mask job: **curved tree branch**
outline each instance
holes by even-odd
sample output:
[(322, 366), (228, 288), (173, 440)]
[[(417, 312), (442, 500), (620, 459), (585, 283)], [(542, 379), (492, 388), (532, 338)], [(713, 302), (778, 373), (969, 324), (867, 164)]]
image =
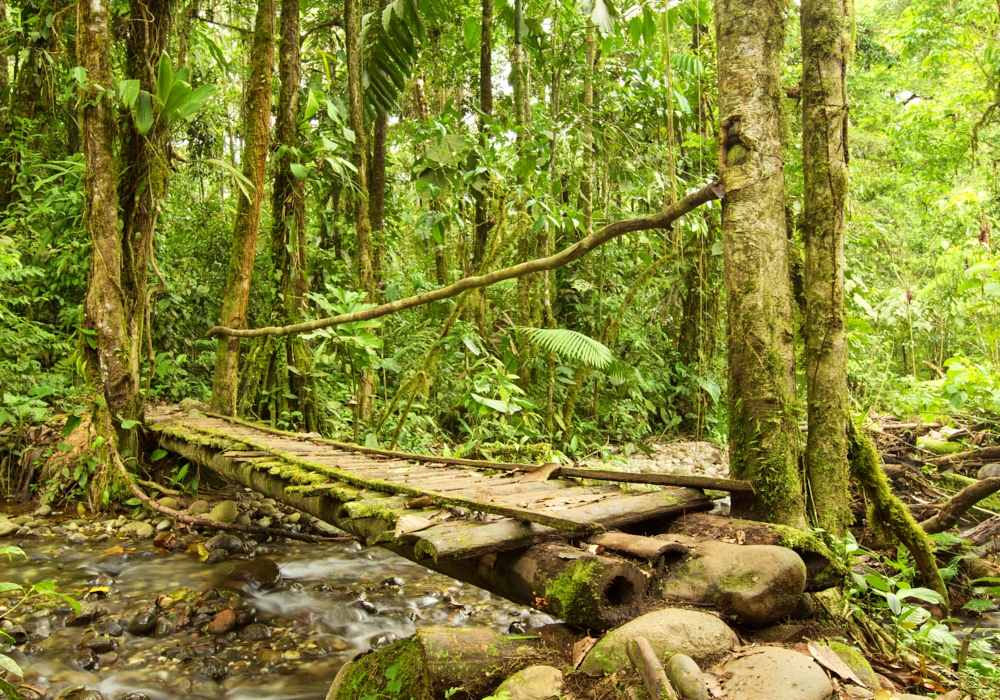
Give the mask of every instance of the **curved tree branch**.
[(932, 517), (920, 523), (921, 529), (930, 534), (942, 532), (954, 526), (967, 511), (980, 501), (1000, 491), (1000, 477), (990, 477), (977, 482), (961, 490), (953, 497)]
[(561, 267), (577, 260), (606, 242), (626, 233), (656, 229), (667, 229), (677, 219), (705, 203), (723, 197), (725, 192), (720, 184), (712, 183), (653, 215), (629, 219), (610, 224), (549, 257), (532, 260), (487, 274), (465, 278), (453, 284), (428, 292), (390, 302), (368, 310), (279, 327), (268, 327), (253, 329), (236, 329), (220, 326), (210, 328), (206, 335), (210, 338), (218, 336), (241, 337), (280, 336), (313, 331), (346, 323), (370, 320), (415, 307), (457, 296), (466, 290), (485, 287), (499, 282)]

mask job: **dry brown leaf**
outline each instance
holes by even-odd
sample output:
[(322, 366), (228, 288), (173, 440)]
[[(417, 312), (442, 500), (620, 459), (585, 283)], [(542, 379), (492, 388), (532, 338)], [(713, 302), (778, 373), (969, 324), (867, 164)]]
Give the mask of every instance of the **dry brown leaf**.
[(727, 694), (722, 685), (718, 677), (710, 673), (704, 673), (703, 676), (708, 689), (713, 698), (718, 699), (724, 698)]
[(816, 661), (822, 666), (845, 680), (849, 680), (861, 687), (868, 687), (844, 662), (830, 647), (817, 644), (811, 641), (808, 645), (808, 650)]
[(548, 480), (552, 474), (560, 469), (560, 465), (556, 463), (549, 463), (527, 473), (518, 480), (518, 483), (528, 483), (544, 481)]
[(431, 527), (434, 523), (429, 519), (417, 516), (403, 516), (397, 519), (394, 535), (396, 539), (400, 539), (404, 535)]
[(578, 668), (587, 654), (593, 646), (597, 643), (597, 639), (589, 636), (588, 635), (574, 644), (572, 652), (572, 660), (574, 669)]

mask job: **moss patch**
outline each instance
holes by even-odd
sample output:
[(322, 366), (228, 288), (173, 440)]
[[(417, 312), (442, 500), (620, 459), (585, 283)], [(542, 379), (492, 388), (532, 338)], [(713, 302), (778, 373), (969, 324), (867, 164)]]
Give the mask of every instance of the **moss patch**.
[(545, 592), (545, 597), (552, 611), (562, 619), (583, 620), (599, 617), (600, 602), (598, 588), (594, 582), (600, 577), (603, 567), (598, 560), (589, 558), (580, 558), (566, 567), (561, 575), (548, 582)]
[[(405, 695), (400, 696), (417, 700), (432, 700), (431, 683), (426, 665), (423, 647), (416, 635), (398, 642), (384, 649), (368, 654), (353, 662), (346, 672), (334, 700), (356, 700), (367, 693), (382, 694), (378, 697), (395, 697), (386, 691), (388, 685), (395, 681), (400, 683), (399, 688)], [(394, 681), (388, 678), (387, 674), (393, 676)]]
[[(978, 483), (976, 479), (969, 478), (958, 474), (952, 473), (941, 475), (938, 480), (938, 485), (948, 490), (957, 492), (973, 484)], [(994, 494), (982, 500), (976, 505), (994, 511), (1000, 510), (1000, 494)]]

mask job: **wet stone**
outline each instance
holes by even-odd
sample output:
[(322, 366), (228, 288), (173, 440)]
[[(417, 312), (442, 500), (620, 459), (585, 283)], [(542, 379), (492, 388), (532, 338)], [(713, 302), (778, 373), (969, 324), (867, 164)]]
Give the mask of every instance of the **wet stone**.
[(404, 581), (398, 577), (391, 577), (384, 580), (381, 585), (384, 588), (391, 588), (400, 587), (404, 585)]
[(91, 670), (97, 667), (97, 657), (95, 653), (88, 649), (83, 649), (69, 656), (71, 665), (81, 670)]
[(117, 646), (116, 641), (110, 637), (103, 636), (99, 636), (83, 641), (80, 646), (82, 649), (88, 649), (96, 654), (102, 654), (102, 653), (115, 650)]
[(173, 624), (173, 629), (175, 632), (183, 630), (188, 628), (192, 625), (192, 620), (188, 616), (184, 615), (179, 615), (175, 620)]
[(222, 635), (234, 629), (236, 621), (236, 616), (234, 611), (226, 609), (219, 613), (206, 628), (206, 632), (213, 635)]
[(204, 500), (196, 500), (188, 508), (189, 513), (193, 515), (201, 515), (209, 511), (211, 508), (210, 504)]
[(228, 667), (221, 661), (213, 657), (207, 657), (200, 660), (198, 665), (198, 669), (202, 674), (215, 681), (219, 681), (225, 678), (228, 673)]
[(215, 564), (223, 562), (229, 559), (230, 553), (224, 549), (214, 549), (209, 555), (206, 561), (209, 564)]
[(167, 636), (172, 632), (173, 626), (171, 621), (166, 617), (161, 616), (157, 620), (154, 634), (158, 637)]
[(94, 630), (99, 634), (105, 634), (114, 637), (120, 636), (123, 631), (121, 625), (115, 619), (109, 619), (98, 622), (94, 626)]
[(7, 635), (14, 639), (14, 644), (24, 644), (28, 639), (28, 635), (22, 625), (15, 625), (6, 630)]
[(89, 625), (93, 623), (104, 614), (108, 612), (99, 606), (83, 604), (79, 613), (73, 612), (66, 617), (65, 622), (65, 626), (82, 626)]
[(283, 660), (283, 656), (281, 652), (271, 649), (259, 649), (256, 655), (256, 658), (258, 662), (266, 664), (272, 664), (281, 662)]
[(124, 695), (116, 700), (150, 700), (150, 698), (147, 694), (139, 692), (131, 692), (125, 695)]
[(258, 622), (250, 624), (243, 628), (238, 632), (238, 636), (241, 640), (250, 642), (268, 640), (272, 638), (272, 631), (267, 625)]
[(204, 545), (206, 550), (210, 552), (220, 549), (224, 550), (231, 554), (237, 553), (243, 550), (243, 542), (239, 537), (225, 533), (220, 533), (209, 539)]
[(196, 657), (196, 652), (187, 646), (163, 650), (162, 655), (167, 658), (182, 663), (186, 663), (194, 660)]
[(239, 628), (244, 627), (256, 621), (256, 609), (249, 607), (235, 611), (236, 619), (236, 627)]
[(361, 599), (355, 602), (354, 605), (358, 608), (371, 615), (377, 615), (378, 611), (377, 607), (369, 601)]
[(156, 629), (157, 623), (157, 615), (155, 609), (148, 609), (136, 613), (129, 622), (126, 629), (131, 634), (138, 636), (142, 636), (150, 634)]
[(97, 655), (99, 667), (105, 667), (110, 666), (117, 662), (119, 658), (118, 652), (110, 651)]
[(168, 496), (164, 496), (157, 500), (158, 505), (159, 505), (172, 510), (178, 510), (179, 506), (178, 502), (175, 498)]
[(265, 588), (275, 585), (280, 579), (280, 572), (278, 566), (273, 560), (265, 558), (256, 558), (238, 564), (231, 572), (232, 578), (243, 581), (256, 588)]
[[(104, 696), (99, 692), (95, 690), (87, 690), (82, 688), (78, 690), (69, 689), (58, 696), (59, 700), (104, 700)], [(71, 690), (74, 692), (69, 692)]]
[(20, 647), (20, 650), (23, 654), (31, 656), (37, 656), (45, 653), (45, 648), (37, 644), (29, 643)]

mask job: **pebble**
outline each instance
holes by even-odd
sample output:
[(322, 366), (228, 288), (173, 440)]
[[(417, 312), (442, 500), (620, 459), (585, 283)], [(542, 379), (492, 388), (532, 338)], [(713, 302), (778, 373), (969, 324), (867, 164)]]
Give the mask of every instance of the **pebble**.
[(233, 610), (227, 609), (219, 613), (206, 628), (207, 632), (212, 635), (222, 635), (234, 629), (236, 622), (236, 615)]
[(32, 514), (37, 517), (42, 517), (50, 515), (52, 512), (51, 506), (47, 504), (43, 504), (36, 509)]
[(212, 551), (211, 552), (206, 561), (210, 564), (220, 563), (227, 560), (230, 556), (229, 552), (224, 549), (217, 549)]
[(237, 553), (243, 550), (243, 542), (236, 536), (224, 533), (220, 533), (209, 539), (204, 545), (206, 550), (210, 552), (220, 549), (224, 550), (231, 554)]
[(256, 658), (258, 662), (266, 664), (271, 664), (280, 662), (284, 658), (281, 652), (271, 649), (259, 649), (256, 655)]
[(178, 510), (179, 506), (178, 502), (175, 498), (168, 496), (164, 496), (157, 500), (158, 505), (159, 505), (172, 510)]
[(272, 631), (268, 626), (262, 623), (256, 622), (246, 626), (238, 632), (238, 637), (243, 641), (247, 641), (251, 642), (268, 640), (272, 638)]
[(228, 667), (221, 661), (214, 657), (206, 657), (201, 660), (198, 666), (198, 670), (204, 675), (216, 681), (224, 679), (228, 673)]
[(70, 663), (75, 667), (82, 670), (91, 670), (97, 667), (97, 657), (95, 653), (87, 648), (74, 653), (70, 657)]
[(206, 500), (196, 500), (188, 508), (189, 513), (193, 515), (201, 515), (207, 512), (211, 509), (211, 505)]
[(106, 652), (115, 650), (117, 645), (113, 638), (105, 636), (96, 636), (82, 642), (80, 646), (97, 654), (101, 654)]
[(109, 619), (98, 622), (94, 626), (94, 630), (99, 634), (105, 634), (114, 637), (120, 636), (123, 631), (121, 626), (115, 619)]
[(131, 634), (138, 636), (144, 636), (150, 634), (156, 629), (157, 623), (157, 615), (155, 609), (148, 609), (136, 613), (129, 622), (126, 629)]

